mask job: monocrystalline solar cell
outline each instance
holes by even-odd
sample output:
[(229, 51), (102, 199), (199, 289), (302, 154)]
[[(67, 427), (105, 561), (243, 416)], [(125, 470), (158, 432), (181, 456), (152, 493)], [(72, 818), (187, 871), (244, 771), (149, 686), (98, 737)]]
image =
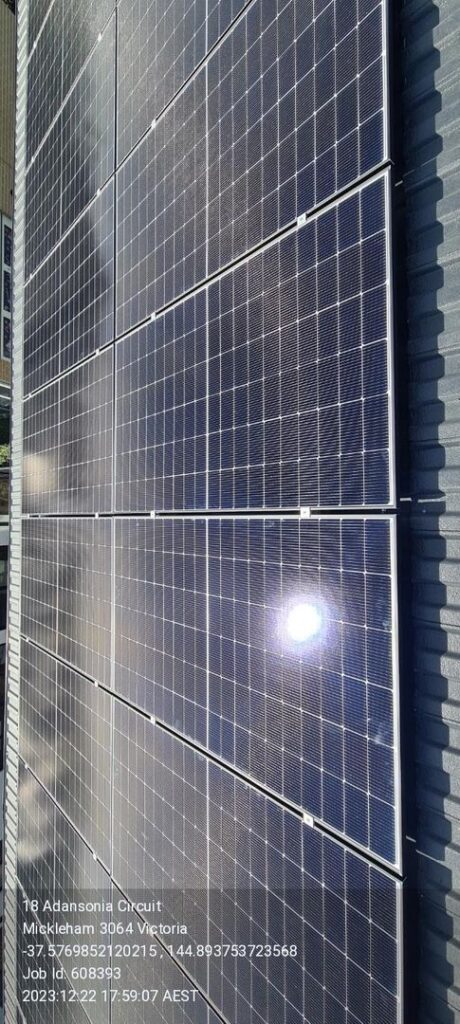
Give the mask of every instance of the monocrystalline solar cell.
[(207, 0), (185, 0), (180, 5), (172, 0), (158, 4), (143, 0), (121, 0), (118, 6), (118, 142), (117, 163), (121, 162), (190, 76), (206, 54), (206, 14)]
[[(123, 890), (162, 899), (165, 920), (190, 923), (188, 943), (215, 946), (245, 944), (246, 956), (209, 956), (209, 996), (224, 1019), (291, 1024), (324, 1019), (365, 1024), (380, 1018), (394, 1024), (400, 1020), (400, 980), (397, 960), (400, 938), (401, 884), (324, 834), (304, 824), (301, 817), (284, 808), (135, 712), (115, 703), (115, 756), (121, 770), (116, 775), (114, 812), (120, 824), (115, 836), (114, 876)], [(256, 956), (256, 949), (278, 944), (288, 950), (284, 956)], [(185, 958), (184, 965), (196, 979), (204, 958)], [(180, 961), (182, 944), (172, 943), (175, 956)], [(141, 916), (153, 924), (156, 914), (147, 912)]]

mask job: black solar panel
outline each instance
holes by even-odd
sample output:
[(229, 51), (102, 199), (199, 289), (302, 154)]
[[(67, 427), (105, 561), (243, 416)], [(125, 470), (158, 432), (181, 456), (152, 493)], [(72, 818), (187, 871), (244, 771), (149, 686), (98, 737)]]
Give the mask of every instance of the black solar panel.
[(106, 865), (110, 865), (112, 820), (111, 815), (112, 748), (111, 701), (107, 693), (61, 663), (57, 663), (55, 766), (55, 799), (65, 814), (75, 825), (81, 835)]
[(214, 272), (365, 173), (385, 158), (382, 14), (383, 3), (372, 3), (373, 12), (360, 22), (353, 15), (353, 6), (344, 5), (342, 14), (333, 3), (253, 3), (247, 12), (210, 58), (208, 74), (209, 178), (209, 273)]
[(184, 0), (179, 4), (171, 0), (164, 0), (161, 4), (151, 3), (147, 0), (120, 0), (118, 12), (118, 162), (122, 161), (155, 119), (172, 99), (206, 54), (206, 14), (207, 0)]
[[(398, 1022), (400, 1010), (398, 954), (401, 884), (323, 834), (302, 823), (302, 818), (283, 808), (128, 708), (115, 704), (115, 757), (121, 768), (115, 779), (115, 814), (121, 825), (115, 836), (114, 876), (124, 890), (156, 895), (171, 914), (171, 921), (191, 923), (187, 940), (193, 951), (183, 961), (195, 978), (205, 958), (209, 968), (209, 994), (215, 1006), (228, 1021), (301, 1023), (325, 1020)], [(198, 955), (196, 943), (210, 950), (216, 946), (245, 947), (246, 955)], [(205, 913), (199, 915), (194, 900), (197, 890), (205, 901)], [(286, 948), (285, 955), (268, 955), (266, 946)], [(172, 947), (179, 960), (184, 946), (176, 941)], [(147, 912), (144, 919), (153, 923), (156, 914)]]

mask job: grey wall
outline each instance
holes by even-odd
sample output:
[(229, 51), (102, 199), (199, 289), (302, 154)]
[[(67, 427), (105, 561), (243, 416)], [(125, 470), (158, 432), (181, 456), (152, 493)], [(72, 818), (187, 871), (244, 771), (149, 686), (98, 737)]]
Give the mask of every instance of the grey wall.
[(413, 614), (415, 621), (413, 660), (415, 668), (416, 768), (416, 822), (419, 926), (419, 1024), (451, 1024), (460, 1020), (460, 485), (460, 0), (403, 0), (404, 146), (408, 295), (409, 392), (411, 457)]

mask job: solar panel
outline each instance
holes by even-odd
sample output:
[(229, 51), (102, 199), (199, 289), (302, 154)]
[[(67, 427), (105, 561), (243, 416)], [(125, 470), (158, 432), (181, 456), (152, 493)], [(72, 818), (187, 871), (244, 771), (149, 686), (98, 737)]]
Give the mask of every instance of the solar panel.
[(24, 513), (52, 513), (58, 511), (59, 497), (58, 465), (59, 453), (59, 382), (55, 382), (30, 397), (23, 407), (23, 444), (24, 472), (22, 506)]
[(60, 379), (59, 456), (59, 512), (76, 513), (110, 510), (112, 493), (112, 421), (113, 351), (107, 350)]
[(32, 48), (34, 42), (41, 28), (51, 2), (51, 0), (30, 0), (29, 7), (29, 53)]
[(28, 92), (27, 109), (27, 163), (31, 159), (58, 111), (62, 100), (61, 75), (63, 53), (62, 30), (63, 6), (61, 0), (57, 0), (52, 5), (36, 46), (31, 52), (27, 74), (27, 88)]
[(155, 510), (382, 506), (392, 502), (394, 465), (390, 455), (392, 420), (392, 343), (388, 230), (388, 181), (386, 173), (257, 254), (119, 344), (117, 350), (117, 429), (116, 500), (119, 510)]
[(57, 520), (31, 519), (22, 521), (22, 583), (21, 606), (21, 629), (22, 635), (32, 640), (45, 650), (56, 651), (56, 625), (58, 570)]
[(386, 155), (383, 15), (383, 0), (351, 30), (349, 14), (335, 16), (332, 5), (310, 19), (308, 8), (290, 1), (277, 14), (276, 5), (253, 3), (119, 171), (119, 273), (118, 334), (130, 328), (202, 281), (206, 272), (211, 275), (382, 163)]
[(392, 586), (395, 571), (391, 520), (387, 518), (331, 519), (208, 519), (193, 519), (119, 520), (116, 529), (115, 591), (115, 689), (118, 694), (199, 743), (243, 773), (389, 863), (397, 863), (399, 826), (396, 780), (399, 768), (395, 716), (398, 698), (393, 627), (396, 611)]
[(27, 280), (58, 241), (60, 230), (60, 209), (61, 144), (62, 118), (59, 116), (30, 165), (25, 180), (26, 225), (25, 230), (25, 276)]
[(111, 17), (102, 37), (82, 71), (64, 107), (62, 117), (62, 233), (69, 227), (114, 171), (115, 145), (115, 18)]
[(122, 0), (118, 7), (118, 162), (122, 161), (158, 115), (173, 98), (206, 54), (206, 14), (207, 0), (185, 0), (181, 5), (170, 1), (155, 5), (145, 0)]
[(19, 752), (24, 762), (31, 767), (34, 773), (53, 796), (55, 792), (56, 701), (56, 662), (52, 657), (29, 642), (22, 639), (21, 647), (20, 737)]
[(356, 21), (348, 4), (340, 14), (332, 3), (291, 3), (254, 3), (210, 58), (208, 72), (209, 187), (209, 273), (214, 272), (327, 198), (378, 164), (385, 158), (383, 65), (384, 55), (382, 3), (374, 3), (371, 14)]
[(64, 665), (57, 662), (55, 764), (55, 799), (65, 814), (74, 824), (80, 834), (106, 865), (110, 865), (111, 851), (111, 790), (112, 770), (111, 751), (112, 747), (111, 700), (107, 693)]
[(67, 518), (60, 520), (58, 526), (59, 548), (59, 578), (57, 634), (57, 653), (60, 658), (90, 677), (108, 685), (110, 680), (111, 622), (111, 524), (109, 520)]
[[(143, 1002), (138, 999), (130, 1004), (130, 1019), (133, 1024), (220, 1024), (221, 1019), (208, 1006), (199, 991), (194, 990), (188, 978), (162, 947), (150, 941), (149, 948), (155, 946), (157, 954), (149, 959), (142, 957), (121, 957), (118, 965), (121, 971), (119, 985), (121, 990), (149, 993), (156, 990), (158, 994)], [(113, 886), (114, 922), (124, 928), (131, 925), (135, 935), (146, 925), (141, 917), (133, 912), (120, 911), (117, 907), (125, 905), (126, 901), (121, 891)], [(112, 1024), (125, 1024), (126, 1016), (126, 1007), (117, 999), (112, 1006)], [(172, 1002), (172, 996), (174, 992), (184, 993), (185, 1002)]]
[(202, 68), (179, 95), (134, 152), (122, 166), (117, 175), (117, 333), (121, 334), (204, 279), (206, 274), (206, 73)]
[(391, 402), (389, 371), (391, 340), (389, 289), (386, 177), (382, 176), (247, 261), (209, 286), (209, 508), (278, 508), (386, 505), (392, 498), (391, 468), (389, 462)]
[(207, 431), (207, 298), (204, 290), (177, 305), (154, 322), (119, 342), (116, 348), (116, 431), (115, 508), (125, 511), (138, 511), (156, 509), (206, 508)]
[[(400, 937), (401, 884), (330, 838), (302, 823), (302, 819), (207, 759), (135, 712), (115, 703), (115, 758), (121, 769), (116, 775), (114, 812), (121, 825), (115, 836), (114, 874), (124, 893), (130, 885), (133, 891), (157, 895), (177, 922), (192, 923), (187, 941), (192, 947), (245, 946), (246, 956), (209, 955), (209, 996), (224, 1019), (283, 1024), (319, 1020), (368, 1021), (379, 1019), (394, 1023), (400, 1019), (398, 948)], [(198, 890), (206, 902), (207, 913), (198, 916), (191, 894)], [(203, 957), (191, 955), (183, 962), (195, 977)], [(278, 956), (265, 952), (276, 945), (287, 948), (287, 955)], [(177, 905), (177, 889), (189, 896), (185, 908)], [(184, 945), (173, 941), (176, 956), (179, 960)], [(155, 921), (154, 911), (143, 914), (147, 922)], [(266, 950), (260, 958), (247, 950)]]
[(114, 185), (111, 181), (79, 219), (62, 241), (60, 248), (61, 276), (61, 293), (60, 298), (61, 320), (60, 347), (61, 355), (60, 368), (62, 372), (112, 339), (114, 328), (113, 304), (114, 300)]
[[(21, 652), (17, 682), (10, 662), (10, 700), (19, 700), (18, 966), (22, 963), (24, 896), (117, 900), (104, 923), (134, 927), (135, 939), (156, 946), (153, 956), (103, 956), (97, 966), (120, 969), (119, 979), (95, 978), (96, 1001), (69, 1002), (72, 968), (89, 967), (85, 954), (63, 957), (65, 1000), (28, 1006), (18, 985), (19, 1017), (35, 1024), (125, 1024), (127, 1002), (109, 996), (109, 987), (130, 991), (129, 1016), (137, 1024), (402, 1024), (402, 875), (393, 376), (392, 183), (388, 105), (389, 0), (133, 0), (24, 0), (18, 80), (26, 81), (24, 216), (18, 215), (18, 259), (25, 231)], [(151, 1001), (151, 989), (195, 992), (187, 1002)], [(85, 914), (41, 913), (44, 922), (81, 924)], [(16, 753), (16, 723), (10, 718), (9, 743)], [(117, 905), (140, 900), (136, 910)]]
[(206, 741), (207, 675), (206, 564), (206, 523), (202, 520), (135, 520), (128, 518), (115, 521), (115, 616), (114, 689), (121, 696), (202, 743)]
[(113, 352), (107, 350), (62, 377), (56, 382), (32, 395), (24, 405), (24, 466), (23, 511), (27, 513), (80, 513), (110, 510), (112, 493), (112, 393), (113, 375), (112, 366)]

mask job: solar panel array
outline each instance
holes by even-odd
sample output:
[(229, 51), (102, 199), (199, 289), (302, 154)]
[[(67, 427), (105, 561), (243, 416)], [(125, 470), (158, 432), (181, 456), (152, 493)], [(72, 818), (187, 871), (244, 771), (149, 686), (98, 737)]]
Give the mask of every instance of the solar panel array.
[[(182, 1024), (403, 1024), (403, 904), (393, 359), (392, 202), (387, 84), (390, 17), (387, 0), (121, 0), (29, 1), (25, 246), (20, 755), (18, 866), (18, 957), (23, 944), (24, 897), (103, 899), (102, 920), (156, 951), (138, 956), (101, 953), (94, 1002), (62, 1000), (50, 1009), (54, 1022)], [(86, 960), (76, 951), (62, 961), (66, 993)], [(49, 1021), (40, 1004), (27, 1006), (18, 987), (18, 1015), (27, 1022)], [(66, 920), (57, 910), (38, 914), (43, 922)], [(110, 996), (114, 976), (129, 1000)], [(174, 989), (189, 995), (175, 1003), (161, 997)], [(96, 919), (75, 910), (72, 925)]]

